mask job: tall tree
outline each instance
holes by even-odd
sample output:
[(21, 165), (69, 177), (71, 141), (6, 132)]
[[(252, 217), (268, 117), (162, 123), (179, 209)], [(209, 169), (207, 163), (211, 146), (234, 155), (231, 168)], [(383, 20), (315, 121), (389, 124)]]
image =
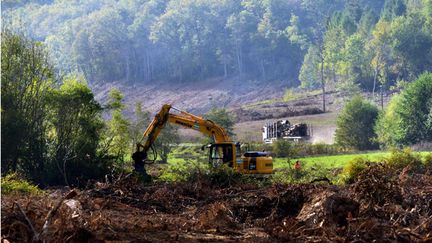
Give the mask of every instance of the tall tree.
[(44, 169), (45, 165), (46, 137), (46, 126), (45, 121), (48, 110), (47, 103), (47, 95), (53, 87), (54, 81), (54, 72), (43, 46), (39, 43), (6, 29), (1, 32), (2, 39), (1, 46), (1, 81), (1, 120), (2, 126), (1, 133), (2, 173), (13, 171), (20, 171), (28, 175), (34, 176), (34, 179), (40, 179), (41, 173)]
[(130, 142), (131, 142), (129, 130), (130, 122), (124, 117), (123, 112), (125, 107), (123, 103), (123, 95), (120, 90), (114, 88), (109, 91), (109, 100), (107, 108), (111, 111), (111, 118), (108, 122), (108, 128), (106, 132), (106, 138), (110, 143), (110, 147), (109, 151), (115, 160), (118, 166), (122, 167), (125, 161), (125, 157), (130, 151)]
[(78, 77), (69, 76), (64, 79), (62, 84), (59, 89), (52, 90), (49, 95), (50, 109), (48, 122), (50, 131), (48, 134), (50, 161), (50, 169), (47, 174), (47, 180), (52, 183), (63, 183), (67, 185), (78, 185), (79, 181), (102, 176), (106, 171), (106, 167), (99, 158), (97, 153), (104, 123), (101, 116), (102, 108), (95, 99), (93, 94), (82, 78)]

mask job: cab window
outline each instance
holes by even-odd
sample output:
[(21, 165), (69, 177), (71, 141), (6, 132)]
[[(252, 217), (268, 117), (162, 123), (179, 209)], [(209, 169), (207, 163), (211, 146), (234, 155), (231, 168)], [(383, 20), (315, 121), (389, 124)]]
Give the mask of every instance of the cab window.
[(212, 165), (216, 165), (224, 163), (229, 163), (233, 161), (233, 155), (232, 146), (229, 144), (216, 144), (218, 145), (214, 145), (211, 147), (210, 156), (210, 162), (214, 164)]

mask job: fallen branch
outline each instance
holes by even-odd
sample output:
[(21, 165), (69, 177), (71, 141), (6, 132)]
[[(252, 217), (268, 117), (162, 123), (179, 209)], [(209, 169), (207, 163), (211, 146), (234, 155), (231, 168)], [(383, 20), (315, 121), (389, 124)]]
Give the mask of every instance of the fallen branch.
[(51, 209), (47, 215), (45, 222), (43, 226), (42, 231), (38, 236), (38, 238), (39, 238), (47, 233), (48, 229), (51, 224), (53, 218), (60, 207), (64, 200), (71, 199), (77, 195), (78, 194), (76, 190), (72, 190), (68, 193), (58, 201), (56, 205)]
[(20, 211), (21, 213), (24, 217), (31, 230), (33, 234), (33, 238), (32, 241), (34, 242), (38, 242), (39, 240), (39, 233), (38, 235), (32, 223), (29, 218), (28, 218), (26, 214), (19, 204), (16, 201), (15, 203)]

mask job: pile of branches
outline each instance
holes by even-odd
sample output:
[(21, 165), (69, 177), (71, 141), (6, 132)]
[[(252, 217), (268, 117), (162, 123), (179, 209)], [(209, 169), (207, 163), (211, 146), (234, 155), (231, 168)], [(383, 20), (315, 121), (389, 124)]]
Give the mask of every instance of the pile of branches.
[(12, 242), (40, 241), (69, 242), (93, 242), (111, 240), (142, 241), (158, 242), (165, 241), (253, 241), (257, 242), (314, 241), (394, 241), (427, 242), (432, 240), (432, 177), (428, 174), (412, 170), (408, 167), (400, 171), (391, 168), (383, 164), (374, 164), (361, 173), (353, 184), (345, 186), (336, 186), (320, 184), (258, 186), (254, 184), (239, 182), (229, 185), (219, 186), (207, 178), (198, 178), (193, 181), (178, 183), (160, 183), (144, 184), (132, 175), (124, 175), (101, 182), (97, 182), (83, 190), (50, 190), (43, 196), (16, 195), (4, 197), (2, 201), (2, 238)]

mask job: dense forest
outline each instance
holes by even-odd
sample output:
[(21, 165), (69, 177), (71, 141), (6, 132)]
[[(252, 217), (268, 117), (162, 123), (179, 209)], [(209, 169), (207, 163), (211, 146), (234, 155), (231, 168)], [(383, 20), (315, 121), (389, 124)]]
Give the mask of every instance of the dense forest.
[(324, 92), (327, 85), (340, 89), (351, 90), (358, 87), (368, 91), (385, 90), (414, 79), (421, 73), (432, 70), (432, 0), (220, 0), (107, 0), (75, 1), (29, 0), (25, 1), (2, 1), (2, 19), (6, 26), (44, 43), (49, 50), (51, 60), (59, 73), (79, 72), (90, 82), (100, 81), (149, 82), (157, 80), (176, 82), (193, 82), (212, 77), (230, 77), (270, 81), (283, 79), (290, 87), (321, 88)]

